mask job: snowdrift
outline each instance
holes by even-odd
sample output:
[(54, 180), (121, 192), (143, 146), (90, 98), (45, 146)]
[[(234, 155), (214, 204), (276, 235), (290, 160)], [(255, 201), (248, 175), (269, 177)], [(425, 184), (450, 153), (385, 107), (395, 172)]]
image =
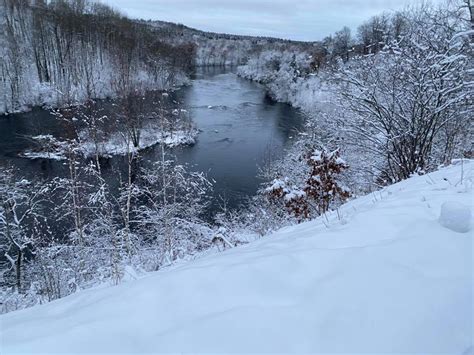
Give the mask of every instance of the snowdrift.
[[(344, 205), (339, 211), (309, 223), (287, 228), (251, 244), (182, 264), (118, 286), (87, 290), (45, 305), (0, 316), (1, 354), (17, 352), (69, 353), (92, 352), (268, 352), (439, 353), (472, 354), (473, 337), (472, 204), (473, 162), (464, 161), (429, 175), (415, 177)], [(447, 202), (456, 208), (445, 208), (440, 220), (441, 206)], [(450, 228), (460, 222), (464, 228)]]

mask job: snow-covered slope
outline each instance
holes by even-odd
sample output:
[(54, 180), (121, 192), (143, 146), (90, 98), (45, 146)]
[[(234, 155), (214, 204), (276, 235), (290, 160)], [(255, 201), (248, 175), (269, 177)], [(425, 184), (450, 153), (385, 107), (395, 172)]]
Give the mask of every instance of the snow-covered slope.
[[(222, 352), (280, 352), (435, 353), (472, 354), (472, 325), (473, 309), (472, 230), (462, 233), (446, 228), (458, 223), (466, 225), (466, 210), (472, 207), (473, 162), (459, 163), (426, 176), (419, 176), (349, 203), (340, 210), (340, 218), (334, 213), (327, 218), (284, 229), (249, 245), (173, 267), (115, 287), (88, 290), (45, 305), (0, 316), (1, 354), (16, 352), (159, 352), (163, 351)], [(449, 201), (441, 223), (439, 219), (441, 206)]]

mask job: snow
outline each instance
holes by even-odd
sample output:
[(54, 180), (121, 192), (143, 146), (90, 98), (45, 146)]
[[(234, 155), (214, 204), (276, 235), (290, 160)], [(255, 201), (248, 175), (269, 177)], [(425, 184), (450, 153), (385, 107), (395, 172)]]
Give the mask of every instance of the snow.
[(49, 135), (39, 135), (31, 137), (32, 140), (40, 144), (43, 148), (40, 150), (28, 150), (20, 154), (21, 157), (32, 159), (42, 159), (61, 160), (65, 160), (65, 153), (67, 150), (67, 144), (58, 140), (54, 136), (47, 134)]
[(286, 189), (286, 181), (284, 181), (280, 179), (274, 179), (271, 186), (267, 187), (265, 191), (270, 192), (281, 189)]
[(439, 220), (440, 224), (445, 227), (453, 231), (460, 233), (466, 233), (471, 230), (472, 218), (472, 213), (470, 207), (458, 202), (445, 202), (441, 207), (441, 212)]
[(25, 151), (25, 152), (20, 154), (21, 157), (23, 157), (34, 160), (37, 159), (45, 159), (61, 161), (59, 160), (65, 160), (66, 158), (63, 152), (44, 152)]
[[(128, 151), (139, 151), (153, 146), (159, 144), (163, 144), (169, 147), (173, 147), (181, 145), (191, 145), (195, 143), (195, 138), (199, 132), (195, 129), (185, 130), (179, 130), (171, 132), (163, 132), (158, 128), (149, 127), (140, 129), (140, 138), (139, 147), (134, 147), (132, 142), (127, 140), (123, 134), (117, 133), (111, 136), (107, 141), (99, 143), (98, 147), (100, 156), (126, 155)], [(80, 145), (85, 157), (94, 156), (96, 147), (94, 143), (85, 138), (85, 142)]]
[(183, 131), (178, 131), (170, 133), (169, 133), (161, 140), (158, 142), (170, 147), (175, 147), (181, 145), (191, 145), (195, 144), (196, 140), (195, 137), (197, 136), (198, 132), (197, 130), (193, 130), (189, 132)]
[(296, 189), (294, 189), (284, 196), (284, 198), (285, 202), (289, 202), (295, 200), (297, 200), (306, 196), (306, 194), (304, 191)]
[[(121, 133), (116, 133), (111, 135), (105, 140), (96, 144), (84, 134), (80, 134), (81, 138), (79, 145), (79, 150), (86, 158), (94, 156), (97, 148), (98, 156), (107, 157), (118, 155), (125, 155), (129, 151), (140, 151), (149, 148), (158, 144), (163, 144), (168, 147), (174, 147), (182, 145), (191, 145), (195, 144), (198, 130), (194, 128), (163, 132), (159, 128), (150, 127), (140, 129), (140, 137), (139, 146), (136, 148), (127, 136)], [(61, 160), (65, 159), (65, 153), (67, 149), (67, 145), (55, 139), (51, 135), (34, 136), (32, 139), (39, 142), (50, 140), (54, 140), (55, 144), (49, 149), (39, 151), (29, 150), (24, 152), (19, 156), (32, 159), (44, 159)]]
[(322, 152), (318, 150), (315, 150), (313, 153), (313, 154), (310, 159), (315, 162), (321, 162), (322, 160)]
[[(313, 221), (282, 229), (271, 235), (252, 243), (165, 269), (119, 286), (85, 290), (48, 304), (0, 316), (2, 353), (102, 352), (115, 353), (134, 352), (274, 352), (463, 354), (473, 350), (473, 271), (472, 267), (473, 245), (472, 233), (458, 233), (444, 227), (437, 221), (445, 202), (472, 206), (473, 161), (466, 161), (429, 174), (415, 177), (345, 204), (338, 211)], [(453, 217), (453, 208), (447, 208), (448, 215)], [(459, 216), (455, 207), (454, 216)]]

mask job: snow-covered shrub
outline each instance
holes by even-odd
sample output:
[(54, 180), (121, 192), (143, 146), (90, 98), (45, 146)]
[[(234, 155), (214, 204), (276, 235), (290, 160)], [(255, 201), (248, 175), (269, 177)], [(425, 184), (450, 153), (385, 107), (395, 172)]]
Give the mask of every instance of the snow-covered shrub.
[(348, 169), (348, 165), (340, 156), (339, 149), (329, 152), (325, 150), (316, 150), (310, 151), (306, 157), (311, 170), (310, 175), (303, 190), (309, 198), (315, 201), (319, 214), (327, 212), (331, 205), (335, 202), (342, 202), (351, 196), (348, 189), (341, 185), (337, 178), (344, 170)]
[(277, 179), (273, 180), (271, 185), (264, 190), (266, 192), (270, 201), (277, 204), (283, 202), (284, 207), (300, 221), (309, 218), (309, 206), (306, 192), (300, 189), (296, 186), (289, 185), (289, 181), (287, 177), (286, 179)]
[(238, 68), (238, 74), (245, 78), (260, 82), (266, 86), (270, 95), (277, 101), (286, 102), (291, 102), (296, 95), (299, 85), (298, 81), (301, 76), (305, 76), (310, 70), (310, 65), (311, 57), (307, 52), (301, 51), (296, 53), (293, 51), (286, 51), (269, 50), (261, 52), (257, 57), (252, 57), (247, 64)]
[(14, 173), (11, 169), (0, 168), (0, 268), (1, 284), (11, 288), (21, 294), (28, 288), (30, 283), (25, 276), (25, 269), (32, 252), (36, 246), (48, 234), (45, 230), (45, 223), (46, 217), (43, 204), (44, 196), (48, 191), (44, 185), (32, 182), (25, 179), (16, 180)]
[(335, 203), (340, 203), (346, 200), (350, 195), (348, 189), (342, 186), (338, 179), (338, 175), (348, 168), (347, 164), (340, 156), (338, 148), (331, 152), (325, 150), (311, 149), (308, 153), (301, 155), (302, 159), (309, 167), (309, 171), (303, 184), (296, 184), (287, 177), (283, 179), (276, 179), (264, 190), (271, 201), (283, 203), (289, 213), (293, 215), (300, 221), (319, 215), (324, 214)]

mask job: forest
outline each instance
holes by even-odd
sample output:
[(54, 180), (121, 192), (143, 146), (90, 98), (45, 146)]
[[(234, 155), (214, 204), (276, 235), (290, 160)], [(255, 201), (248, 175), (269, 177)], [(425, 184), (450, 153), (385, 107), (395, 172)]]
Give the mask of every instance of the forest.
[(89, 100), (108, 97), (123, 97), (137, 90), (167, 89), (186, 81), (186, 76), (192, 68), (195, 48), (188, 45), (170, 45), (159, 39), (149, 27), (128, 19), (108, 6), (96, 2), (80, 1), (54, 1), (2, 0), (1, 11), (1, 52), (0, 82), (2, 89), (0, 105), (1, 112), (10, 113), (24, 110), (32, 106), (45, 105), (56, 106), (68, 106)]

